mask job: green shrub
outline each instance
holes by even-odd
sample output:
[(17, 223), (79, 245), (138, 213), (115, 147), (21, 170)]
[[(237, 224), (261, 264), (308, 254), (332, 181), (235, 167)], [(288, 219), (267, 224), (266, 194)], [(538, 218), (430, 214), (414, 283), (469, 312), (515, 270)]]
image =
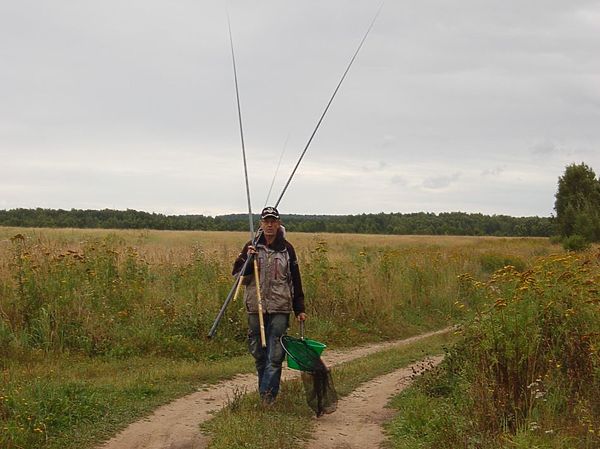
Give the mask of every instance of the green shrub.
[[(441, 448), (446, 447), (512, 447), (585, 448), (600, 447), (600, 320), (600, 255), (587, 252), (542, 258), (528, 270), (520, 273), (512, 265), (495, 272), (488, 282), (469, 284), (486, 299), (487, 308), (479, 310), (474, 318), (462, 326), (463, 341), (450, 351), (439, 369), (417, 382), (418, 393), (427, 397), (428, 404), (436, 410), (412, 410), (398, 419), (414, 422), (412, 415), (418, 414), (428, 421), (420, 441), (427, 442), (422, 445), (413, 442), (413, 447)], [(436, 423), (445, 422), (440, 417), (456, 417), (457, 425), (443, 424), (438, 428)], [(401, 435), (416, 434), (412, 429), (403, 429)]]
[(564, 249), (568, 251), (584, 251), (590, 247), (590, 242), (584, 237), (580, 235), (571, 235), (571, 236), (564, 238), (562, 242)]

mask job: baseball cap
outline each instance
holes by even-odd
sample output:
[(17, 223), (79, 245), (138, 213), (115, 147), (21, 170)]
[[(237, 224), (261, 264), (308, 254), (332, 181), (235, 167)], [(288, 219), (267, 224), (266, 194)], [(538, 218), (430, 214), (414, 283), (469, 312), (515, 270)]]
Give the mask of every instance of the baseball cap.
[(274, 207), (269, 206), (264, 208), (261, 213), (261, 219), (268, 218), (266, 217), (271, 217), (276, 219), (280, 219), (280, 216), (278, 210)]

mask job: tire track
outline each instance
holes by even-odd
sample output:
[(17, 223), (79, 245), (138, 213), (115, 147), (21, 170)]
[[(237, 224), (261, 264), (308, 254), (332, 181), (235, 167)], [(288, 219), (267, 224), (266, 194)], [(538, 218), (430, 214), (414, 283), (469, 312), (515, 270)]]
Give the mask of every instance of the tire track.
[(361, 385), (349, 395), (339, 400), (336, 412), (319, 418), (312, 433), (315, 437), (306, 445), (306, 449), (378, 449), (385, 439), (382, 424), (393, 417), (394, 411), (386, 407), (389, 400), (411, 384), (415, 372), (421, 372), (440, 363), (443, 357), (439, 356), (426, 359), (422, 361), (378, 377)]
[[(149, 416), (131, 424), (105, 443), (100, 445), (97, 449), (202, 449), (208, 446), (209, 436), (202, 434), (199, 429), (199, 424), (210, 419), (214, 413), (223, 408), (238, 391), (253, 391), (256, 387), (256, 374), (240, 374), (231, 379), (214, 384), (201, 386), (198, 391), (175, 400), (158, 408)], [(328, 366), (333, 366), (393, 347), (407, 345), (422, 339), (447, 332), (451, 329), (447, 328), (396, 341), (366, 345), (349, 350), (324, 352), (323, 359)], [(299, 377), (298, 372), (285, 367), (282, 373), (282, 382)]]

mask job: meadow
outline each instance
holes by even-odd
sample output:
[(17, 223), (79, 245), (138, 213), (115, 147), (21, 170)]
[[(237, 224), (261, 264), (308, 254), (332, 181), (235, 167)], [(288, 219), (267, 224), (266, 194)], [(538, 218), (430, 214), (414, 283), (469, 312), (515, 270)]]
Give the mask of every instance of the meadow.
[[(198, 382), (209, 382), (251, 368), (245, 349), (245, 313), (242, 302), (231, 303), (214, 339), (205, 337), (232, 283), (231, 264), (249, 235), (239, 232), (130, 231), (0, 228), (0, 367), (4, 381), (0, 387), (0, 446), (5, 447), (83, 447), (160, 403), (191, 390)], [(475, 282), (487, 282), (495, 271), (510, 266), (523, 273), (543, 258), (563, 251), (543, 238), (444, 237), (289, 233), (288, 237), (295, 246), (299, 256), (309, 318), (307, 333), (334, 348), (403, 337), (464, 320), (471, 316), (483, 299), (474, 290)], [(97, 428), (99, 415), (107, 420), (105, 427)]]

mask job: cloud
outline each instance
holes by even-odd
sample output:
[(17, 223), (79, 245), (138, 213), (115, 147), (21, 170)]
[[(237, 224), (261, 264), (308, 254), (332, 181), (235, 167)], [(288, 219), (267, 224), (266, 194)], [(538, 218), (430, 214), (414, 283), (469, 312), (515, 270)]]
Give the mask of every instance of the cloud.
[(369, 161), (369, 163), (367, 164), (362, 165), (362, 168), (363, 172), (370, 173), (375, 172), (379, 172), (383, 171), (387, 169), (389, 165), (390, 164), (384, 161)]
[(499, 167), (488, 168), (490, 169), (485, 169), (481, 172), (481, 176), (487, 177), (490, 176), (497, 176), (504, 172), (507, 168), (504, 166), (497, 166)]
[(460, 178), (460, 173), (457, 172), (453, 174), (448, 176), (443, 176), (431, 177), (424, 180), (422, 185), (427, 189), (435, 190), (439, 190), (444, 189), (448, 187), (455, 182)]
[[(581, 0), (542, 0), (495, 2), (464, 0), (460, 5), (436, 0), (408, 4), (388, 1), (326, 116), (286, 195), (285, 209), (299, 213), (348, 213), (444, 209), (549, 215), (558, 177), (569, 163), (583, 161), (600, 172), (600, 45), (598, 1)], [(225, 6), (216, 0), (170, 3), (163, 0), (86, 2), (21, 0), (0, 6), (0, 53), (5, 64), (0, 72), (0, 207), (43, 206), (70, 208), (86, 204), (184, 213), (198, 211), (244, 212), (246, 202)], [(273, 191), (282, 188), (375, 10), (373, 1), (265, 0), (261, 2), (230, 1), (251, 192), (257, 205), (267, 191), (288, 133), (290, 140)]]
[(403, 176), (397, 175), (393, 175), (390, 180), (392, 184), (395, 184), (401, 186), (406, 186), (408, 182), (407, 181)]
[(387, 134), (389, 135), (384, 135), (382, 140), (379, 144), (380, 149), (381, 148), (388, 148), (395, 147), (397, 144), (397, 140), (396, 136)]
[(531, 146), (530, 151), (531, 149), (532, 154), (540, 156), (547, 156), (557, 154), (563, 151), (558, 145), (557, 143), (549, 141), (543, 141), (535, 144)]

